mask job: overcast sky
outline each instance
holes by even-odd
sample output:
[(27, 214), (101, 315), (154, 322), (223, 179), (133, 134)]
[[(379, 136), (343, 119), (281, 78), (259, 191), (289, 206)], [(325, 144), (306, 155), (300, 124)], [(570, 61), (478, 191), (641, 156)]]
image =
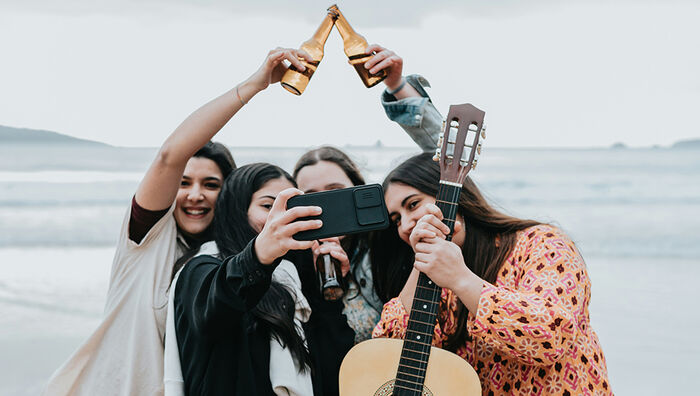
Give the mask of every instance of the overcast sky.
[[(375, 0), (337, 3), (352, 25), (371, 42), (391, 48), (404, 58), (405, 73), (422, 73), (434, 85), (430, 92), (438, 109), (445, 115), (450, 104), (470, 102), (486, 111), (490, 145), (501, 147), (546, 146), (606, 146), (619, 141), (631, 146), (668, 145), (680, 139), (700, 137), (700, 50), (700, 1), (662, 1), (575, 2), (535, 1), (525, 2), (423, 1), (379, 2)], [(331, 2), (309, 1), (211, 1), (18, 0), (0, 2), (0, 125), (44, 129), (121, 146), (157, 146), (191, 111), (245, 79), (260, 65), (268, 50), (277, 46), (296, 47), (311, 36)], [(378, 99), (382, 88), (366, 89), (344, 56), (339, 35), (333, 31), (326, 46), (325, 57), (303, 96), (295, 97), (276, 84), (255, 98), (216, 137), (230, 145), (308, 146), (322, 144), (371, 144), (380, 139), (389, 146), (412, 144), (385, 116)]]

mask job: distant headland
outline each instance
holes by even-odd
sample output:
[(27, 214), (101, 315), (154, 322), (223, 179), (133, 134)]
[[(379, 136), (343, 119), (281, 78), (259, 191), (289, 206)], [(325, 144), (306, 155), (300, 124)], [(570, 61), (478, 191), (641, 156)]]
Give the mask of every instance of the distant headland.
[[(93, 147), (118, 148), (108, 144), (91, 140), (78, 138), (52, 131), (12, 127), (0, 125), (0, 145), (21, 145), (26, 146), (37, 145), (41, 146), (52, 145)], [(678, 141), (669, 146), (654, 145), (646, 148), (661, 149), (700, 149), (700, 138), (688, 139)], [(343, 147), (349, 148), (358, 147), (386, 148), (386, 146), (378, 139), (376, 143), (370, 146), (347, 144)], [(607, 147), (610, 149), (621, 150), (643, 147), (630, 147), (626, 144), (622, 142), (617, 142)]]
[(689, 139), (687, 140), (682, 140), (675, 143), (670, 147), (673, 149), (700, 149), (700, 139)]
[(35, 145), (74, 145), (100, 147), (110, 147), (112, 146), (100, 142), (84, 139), (77, 138), (51, 131), (20, 128), (9, 127), (0, 125), (0, 144)]

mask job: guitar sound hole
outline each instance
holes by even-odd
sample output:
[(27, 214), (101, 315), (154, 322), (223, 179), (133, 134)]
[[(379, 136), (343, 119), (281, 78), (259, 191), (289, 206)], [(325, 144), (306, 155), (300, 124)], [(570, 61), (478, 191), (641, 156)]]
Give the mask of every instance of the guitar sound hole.
[[(374, 396), (393, 396), (394, 384), (395, 380), (390, 380), (384, 384), (375, 392)], [(422, 396), (434, 396), (432, 392), (425, 386), (423, 386)]]

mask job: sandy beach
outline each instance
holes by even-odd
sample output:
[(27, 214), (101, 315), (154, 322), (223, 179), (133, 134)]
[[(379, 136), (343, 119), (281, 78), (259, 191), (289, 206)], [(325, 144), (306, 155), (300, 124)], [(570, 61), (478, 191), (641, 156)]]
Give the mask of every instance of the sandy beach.
[[(700, 326), (700, 318), (693, 306), (700, 298), (700, 291), (694, 284), (700, 273), (700, 266), (697, 261), (681, 259), (654, 259), (611, 257), (585, 257), (592, 282), (591, 318), (606, 355), (611, 385), (617, 395), (691, 394), (695, 375), (700, 369), (700, 348), (695, 341), (695, 332)], [(83, 249), (14, 249), (0, 249), (0, 310), (3, 314), (0, 321), (0, 394), (7, 396), (37, 395), (51, 374), (98, 324), (101, 313), (113, 251), (109, 248)], [(19, 271), (15, 263), (24, 263)]]

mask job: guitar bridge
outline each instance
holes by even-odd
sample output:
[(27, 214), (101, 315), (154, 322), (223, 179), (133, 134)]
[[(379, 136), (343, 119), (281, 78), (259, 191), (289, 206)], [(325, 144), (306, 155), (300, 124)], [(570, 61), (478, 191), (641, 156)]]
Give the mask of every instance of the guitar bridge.
[[(375, 392), (374, 396), (394, 396), (394, 384), (395, 380), (390, 380), (384, 384)], [(426, 386), (423, 386), (423, 390), (421, 396), (434, 396), (433, 392), (429, 390)]]

